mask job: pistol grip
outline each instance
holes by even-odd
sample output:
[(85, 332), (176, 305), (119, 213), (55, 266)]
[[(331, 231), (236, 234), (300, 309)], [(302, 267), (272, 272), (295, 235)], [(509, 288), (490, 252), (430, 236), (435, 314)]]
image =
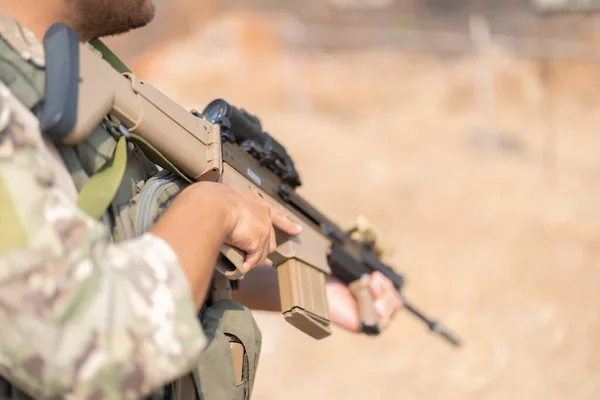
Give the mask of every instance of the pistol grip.
[(361, 322), (361, 331), (368, 335), (377, 335), (380, 333), (379, 322), (372, 296), (370, 290), (370, 276), (367, 273), (348, 285), (348, 286), (356, 299), (358, 304), (359, 314)]
[[(237, 280), (242, 278), (248, 271), (244, 269), (243, 265), (245, 258), (245, 253), (238, 249), (224, 244), (221, 249), (221, 253), (230, 263), (222, 263), (224, 262), (217, 263), (216, 270), (231, 280)], [(272, 261), (268, 258), (265, 265), (272, 265)]]
[(237, 280), (241, 278), (248, 272), (243, 268), (243, 264), (245, 259), (245, 253), (237, 248), (232, 247), (228, 245), (222, 245), (220, 253), (230, 262), (221, 262), (217, 263), (216, 269), (222, 274), (231, 280)]

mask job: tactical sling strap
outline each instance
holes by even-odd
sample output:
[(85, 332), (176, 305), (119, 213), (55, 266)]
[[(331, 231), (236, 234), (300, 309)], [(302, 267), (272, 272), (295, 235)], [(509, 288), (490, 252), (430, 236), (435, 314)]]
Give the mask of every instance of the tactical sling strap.
[(114, 69), (121, 73), (128, 73), (132, 72), (101, 40), (97, 38), (88, 41), (89, 46), (97, 51), (103, 59), (109, 63)]
[(25, 62), (20, 54), (11, 46), (4, 37), (0, 36), (0, 78), (23, 104), (38, 116), (43, 101), (45, 90), (45, 76), (43, 67), (30, 62)]
[(85, 183), (80, 192), (77, 201), (78, 207), (88, 215), (96, 220), (100, 219), (111, 203), (120, 186), (127, 164), (127, 141), (123, 135), (119, 139), (112, 159), (105, 168), (91, 176), (89, 180)]

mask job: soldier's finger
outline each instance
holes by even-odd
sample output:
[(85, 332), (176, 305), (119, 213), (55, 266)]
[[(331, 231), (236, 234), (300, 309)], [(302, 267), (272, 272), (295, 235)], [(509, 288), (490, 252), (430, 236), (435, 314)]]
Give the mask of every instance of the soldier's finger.
[(302, 231), (302, 227), (292, 221), (284, 215), (278, 210), (273, 208), (271, 212), (272, 223), (274, 227), (290, 235), (299, 235)]
[(377, 299), (386, 295), (389, 290), (389, 286), (386, 284), (386, 280), (390, 281), (382, 275), (379, 271), (377, 271), (371, 274), (370, 288), (373, 298)]
[(242, 267), (247, 271), (257, 266), (265, 265), (266, 257), (267, 257), (264, 247), (258, 251), (254, 253), (246, 253), (246, 257)]
[(394, 292), (390, 291), (386, 291), (385, 295), (378, 298), (375, 302), (375, 308), (379, 318), (382, 320), (391, 320), (395, 315), (399, 309), (401, 305), (398, 295)]
[(271, 229), (269, 239), (269, 245), (267, 250), (267, 254), (269, 254), (269, 255), (274, 252), (277, 246), (275, 232), (273, 227), (271, 227)]
[(389, 306), (384, 303), (386, 302), (382, 299), (375, 302), (375, 306), (376, 312), (378, 316), (379, 322), (379, 326), (382, 331), (387, 328), (391, 320), (391, 310)]

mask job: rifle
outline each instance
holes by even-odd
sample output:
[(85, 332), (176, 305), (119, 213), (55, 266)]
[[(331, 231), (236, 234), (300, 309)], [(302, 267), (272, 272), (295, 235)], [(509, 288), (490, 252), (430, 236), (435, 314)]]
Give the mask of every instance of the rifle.
[[(277, 248), (268, 258), (277, 271), (282, 313), (286, 321), (315, 339), (321, 339), (331, 334), (325, 287), (327, 276), (332, 275), (348, 285), (358, 302), (362, 331), (370, 336), (379, 334), (378, 320), (368, 286), (368, 277), (374, 271), (379, 271), (393, 282), (403, 301), (405, 309), (427, 324), (430, 330), (440, 335), (453, 345), (459, 346), (460, 342), (440, 325), (416, 309), (403, 295), (404, 278), (380, 260), (385, 248), (373, 229), (363, 224), (345, 232), (294, 190), (301, 185), (301, 179), (287, 150), (263, 129), (258, 118), (219, 99), (212, 102), (201, 112), (185, 109), (152, 86), (130, 72), (120, 73), (78, 41), (77, 34), (65, 25), (57, 24), (48, 30), (44, 39), (46, 54), (46, 101), (40, 120), (41, 129), (56, 142), (66, 144), (80, 143), (107, 115), (118, 126), (121, 134), (141, 147), (150, 160), (191, 184), (196, 181), (213, 181), (255, 191), (266, 201), (303, 227), (301, 235), (290, 237), (277, 230)], [(216, 270), (231, 281), (242, 279), (247, 272), (243, 268), (244, 255), (239, 249), (223, 246)]]

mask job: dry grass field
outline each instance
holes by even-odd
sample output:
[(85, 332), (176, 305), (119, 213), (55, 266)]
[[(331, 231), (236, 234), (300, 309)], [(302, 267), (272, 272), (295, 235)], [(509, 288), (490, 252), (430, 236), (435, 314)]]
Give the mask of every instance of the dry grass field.
[[(261, 117), (264, 127), (289, 149), (305, 183), (298, 191), (337, 221), (345, 224), (361, 213), (379, 225), (398, 249), (391, 262), (407, 276), (406, 294), (418, 305), (460, 334), (467, 344), (460, 350), (452, 349), (403, 312), (384, 335), (376, 339), (347, 334), (336, 329), (332, 337), (315, 342), (286, 324), (280, 315), (256, 314), (264, 334), (264, 349), (253, 398), (258, 400), (335, 399), (547, 399), (600, 399), (600, 91), (600, 64), (565, 62), (539, 63), (496, 51), (491, 59), (496, 75), (495, 113), (484, 118), (477, 106), (475, 86), (478, 62), (475, 58), (408, 54), (387, 47), (333, 52), (289, 51), (278, 38), (277, 30), (292, 23), (285, 14), (227, 13), (212, 16), (195, 28), (183, 15), (173, 40), (163, 35), (147, 36), (150, 48), (124, 56), (138, 74), (189, 108), (201, 108), (218, 96)], [(110, 41), (125, 54), (133, 39), (122, 38)], [(161, 19), (162, 28), (178, 20), (172, 15)], [(180, 8), (201, 6), (181, 3)]]

